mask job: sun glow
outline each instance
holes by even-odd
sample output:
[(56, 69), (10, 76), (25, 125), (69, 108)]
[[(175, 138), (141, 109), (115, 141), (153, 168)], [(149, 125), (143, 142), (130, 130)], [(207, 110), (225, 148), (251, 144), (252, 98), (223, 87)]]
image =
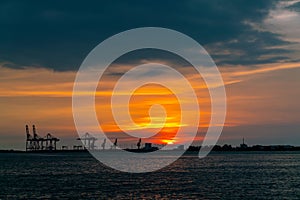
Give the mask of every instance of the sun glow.
[(168, 144), (174, 144), (174, 140), (169, 140), (165, 139), (160, 141), (163, 143)]
[[(122, 130), (126, 132), (129, 131), (129, 132), (136, 131), (143, 134), (148, 135), (147, 133), (157, 133), (150, 140), (156, 143), (161, 143), (172, 142), (175, 135), (176, 135), (178, 128), (183, 126), (187, 126), (187, 124), (181, 124), (181, 115), (180, 104), (178, 100), (174, 94), (167, 88), (158, 84), (151, 83), (142, 86), (136, 89), (130, 97), (129, 108), (129, 112), (131, 119), (135, 124), (130, 123), (126, 120), (122, 121)], [(108, 113), (105, 114), (105, 120), (104, 122), (103, 112), (98, 114), (98, 118), (101, 122), (101, 126), (105, 132), (110, 132), (112, 129), (115, 132), (121, 131), (120, 128), (120, 123), (115, 123), (113, 116), (109, 111), (112, 109), (105, 109)], [(102, 96), (101, 102), (107, 101), (106, 105), (110, 105), (109, 103), (110, 99)], [(124, 101), (119, 103), (121, 104), (116, 106), (126, 106)], [(118, 115), (125, 115), (126, 113), (119, 112)], [(108, 116), (110, 116), (110, 120), (108, 120)]]

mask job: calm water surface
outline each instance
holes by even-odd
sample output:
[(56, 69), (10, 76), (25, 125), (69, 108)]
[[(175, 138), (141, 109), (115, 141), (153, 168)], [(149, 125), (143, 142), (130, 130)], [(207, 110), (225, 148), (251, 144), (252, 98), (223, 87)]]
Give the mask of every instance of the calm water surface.
[(87, 153), (32, 154), (12, 153), (0, 153), (0, 199), (126, 199), (300, 199), (300, 152), (250, 152), (236, 153), (213, 153), (201, 160), (197, 159), (197, 154), (191, 153), (183, 157), (171, 165), (157, 172), (140, 174), (127, 174), (110, 169), (104, 166)]

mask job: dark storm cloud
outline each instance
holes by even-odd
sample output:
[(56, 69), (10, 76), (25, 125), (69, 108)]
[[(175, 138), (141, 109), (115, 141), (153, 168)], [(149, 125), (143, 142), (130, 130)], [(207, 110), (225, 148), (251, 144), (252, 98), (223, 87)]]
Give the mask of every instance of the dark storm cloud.
[[(250, 1), (246, 0), (214, 1), (121, 1), (83, 1), (79, 2), (67, 1), (11, 1), (1, 1), (0, 6), (0, 62), (6, 63), (5, 65), (11, 67), (31, 66), (52, 68), (56, 70), (76, 70), (90, 50), (106, 38), (121, 31), (138, 27), (153, 26), (169, 28), (182, 32), (190, 36), (206, 47), (219, 64), (240, 64), (263, 63), (271, 60), (275, 61), (289, 59), (280, 55), (287, 50), (271, 50), (270, 46), (285, 44), (277, 35), (269, 32), (261, 32), (253, 29), (247, 22), (260, 23), (267, 15), (269, 10), (275, 5), (277, 1), (263, 0)], [(230, 52), (237, 51), (241, 52), (243, 56), (234, 54), (222, 55), (218, 52), (225, 49)], [(220, 44), (217, 49), (209, 48), (214, 44)], [(256, 59), (265, 55), (266, 59)], [(234, 39), (238, 43), (231, 43)]]
[[(290, 44), (289, 42), (281, 40), (278, 34), (263, 31), (265, 32), (254, 30), (248, 30), (238, 36), (235, 40), (222, 42), (211, 50), (211, 55), (219, 64), (240, 65), (238, 64), (249, 65), (260, 64), (280, 62), (285, 61), (293, 61), (288, 56), (284, 56), (291, 52), (290, 50), (283, 48), (272, 48), (277, 46)], [(224, 56), (221, 52), (228, 49), (228, 54)]]
[(298, 12), (300, 12), (300, 2), (296, 2), (298, 3), (293, 4), (287, 8), (290, 8), (288, 9)]

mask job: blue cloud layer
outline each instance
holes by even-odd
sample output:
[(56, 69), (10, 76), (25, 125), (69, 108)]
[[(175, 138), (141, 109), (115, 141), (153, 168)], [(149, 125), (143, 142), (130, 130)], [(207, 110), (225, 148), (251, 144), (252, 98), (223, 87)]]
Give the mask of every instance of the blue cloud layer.
[[(169, 28), (182, 32), (192, 37), (207, 48), (209, 52), (219, 65), (228, 64), (255, 64), (280, 61), (290, 59), (282, 54), (289, 51), (285, 49), (270, 49), (271, 46), (286, 44), (278, 35), (267, 31), (257, 31), (246, 22), (261, 23), (268, 13), (276, 4), (278, 0), (256, 0), (250, 1), (246, 0), (214, 1), (151, 1), (147, 0), (141, 1), (83, 1), (79, 2), (73, 1), (13, 1), (1, 1), (0, 6), (0, 62), (6, 62), (6, 66), (18, 68), (24, 66), (47, 67), (56, 70), (74, 70), (78, 69), (82, 61), (91, 49), (108, 37), (119, 32), (138, 27), (153, 26)], [(224, 50), (231, 52), (240, 52), (240, 54), (231, 53), (227, 55), (220, 54)], [(215, 48), (209, 48), (215, 44), (220, 44)], [(258, 59), (258, 57), (265, 57), (265, 59)]]

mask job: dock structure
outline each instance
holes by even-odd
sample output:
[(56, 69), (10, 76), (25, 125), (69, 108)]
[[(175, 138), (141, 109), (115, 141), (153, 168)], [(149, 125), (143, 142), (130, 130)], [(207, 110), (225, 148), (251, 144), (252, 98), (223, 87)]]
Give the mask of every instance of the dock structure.
[(74, 145), (73, 148), (73, 150), (83, 150), (83, 149), (82, 145)]
[(83, 143), (85, 148), (89, 150), (94, 150), (96, 146), (95, 145), (95, 141), (98, 139), (94, 137), (90, 134), (88, 133), (84, 133), (86, 134), (82, 137), (81, 138), (77, 138), (77, 140), (81, 140)]
[(47, 150), (56, 150), (56, 144), (59, 140), (59, 139), (53, 136), (49, 133), (48, 133), (44, 139), (45, 143), (46, 143), (45, 148)]
[(31, 136), (28, 125), (25, 126), (26, 132), (26, 151), (31, 151), (52, 150), (56, 150), (56, 143), (60, 140), (49, 133), (44, 137), (39, 136), (37, 133), (35, 125), (32, 126), (33, 133)]

